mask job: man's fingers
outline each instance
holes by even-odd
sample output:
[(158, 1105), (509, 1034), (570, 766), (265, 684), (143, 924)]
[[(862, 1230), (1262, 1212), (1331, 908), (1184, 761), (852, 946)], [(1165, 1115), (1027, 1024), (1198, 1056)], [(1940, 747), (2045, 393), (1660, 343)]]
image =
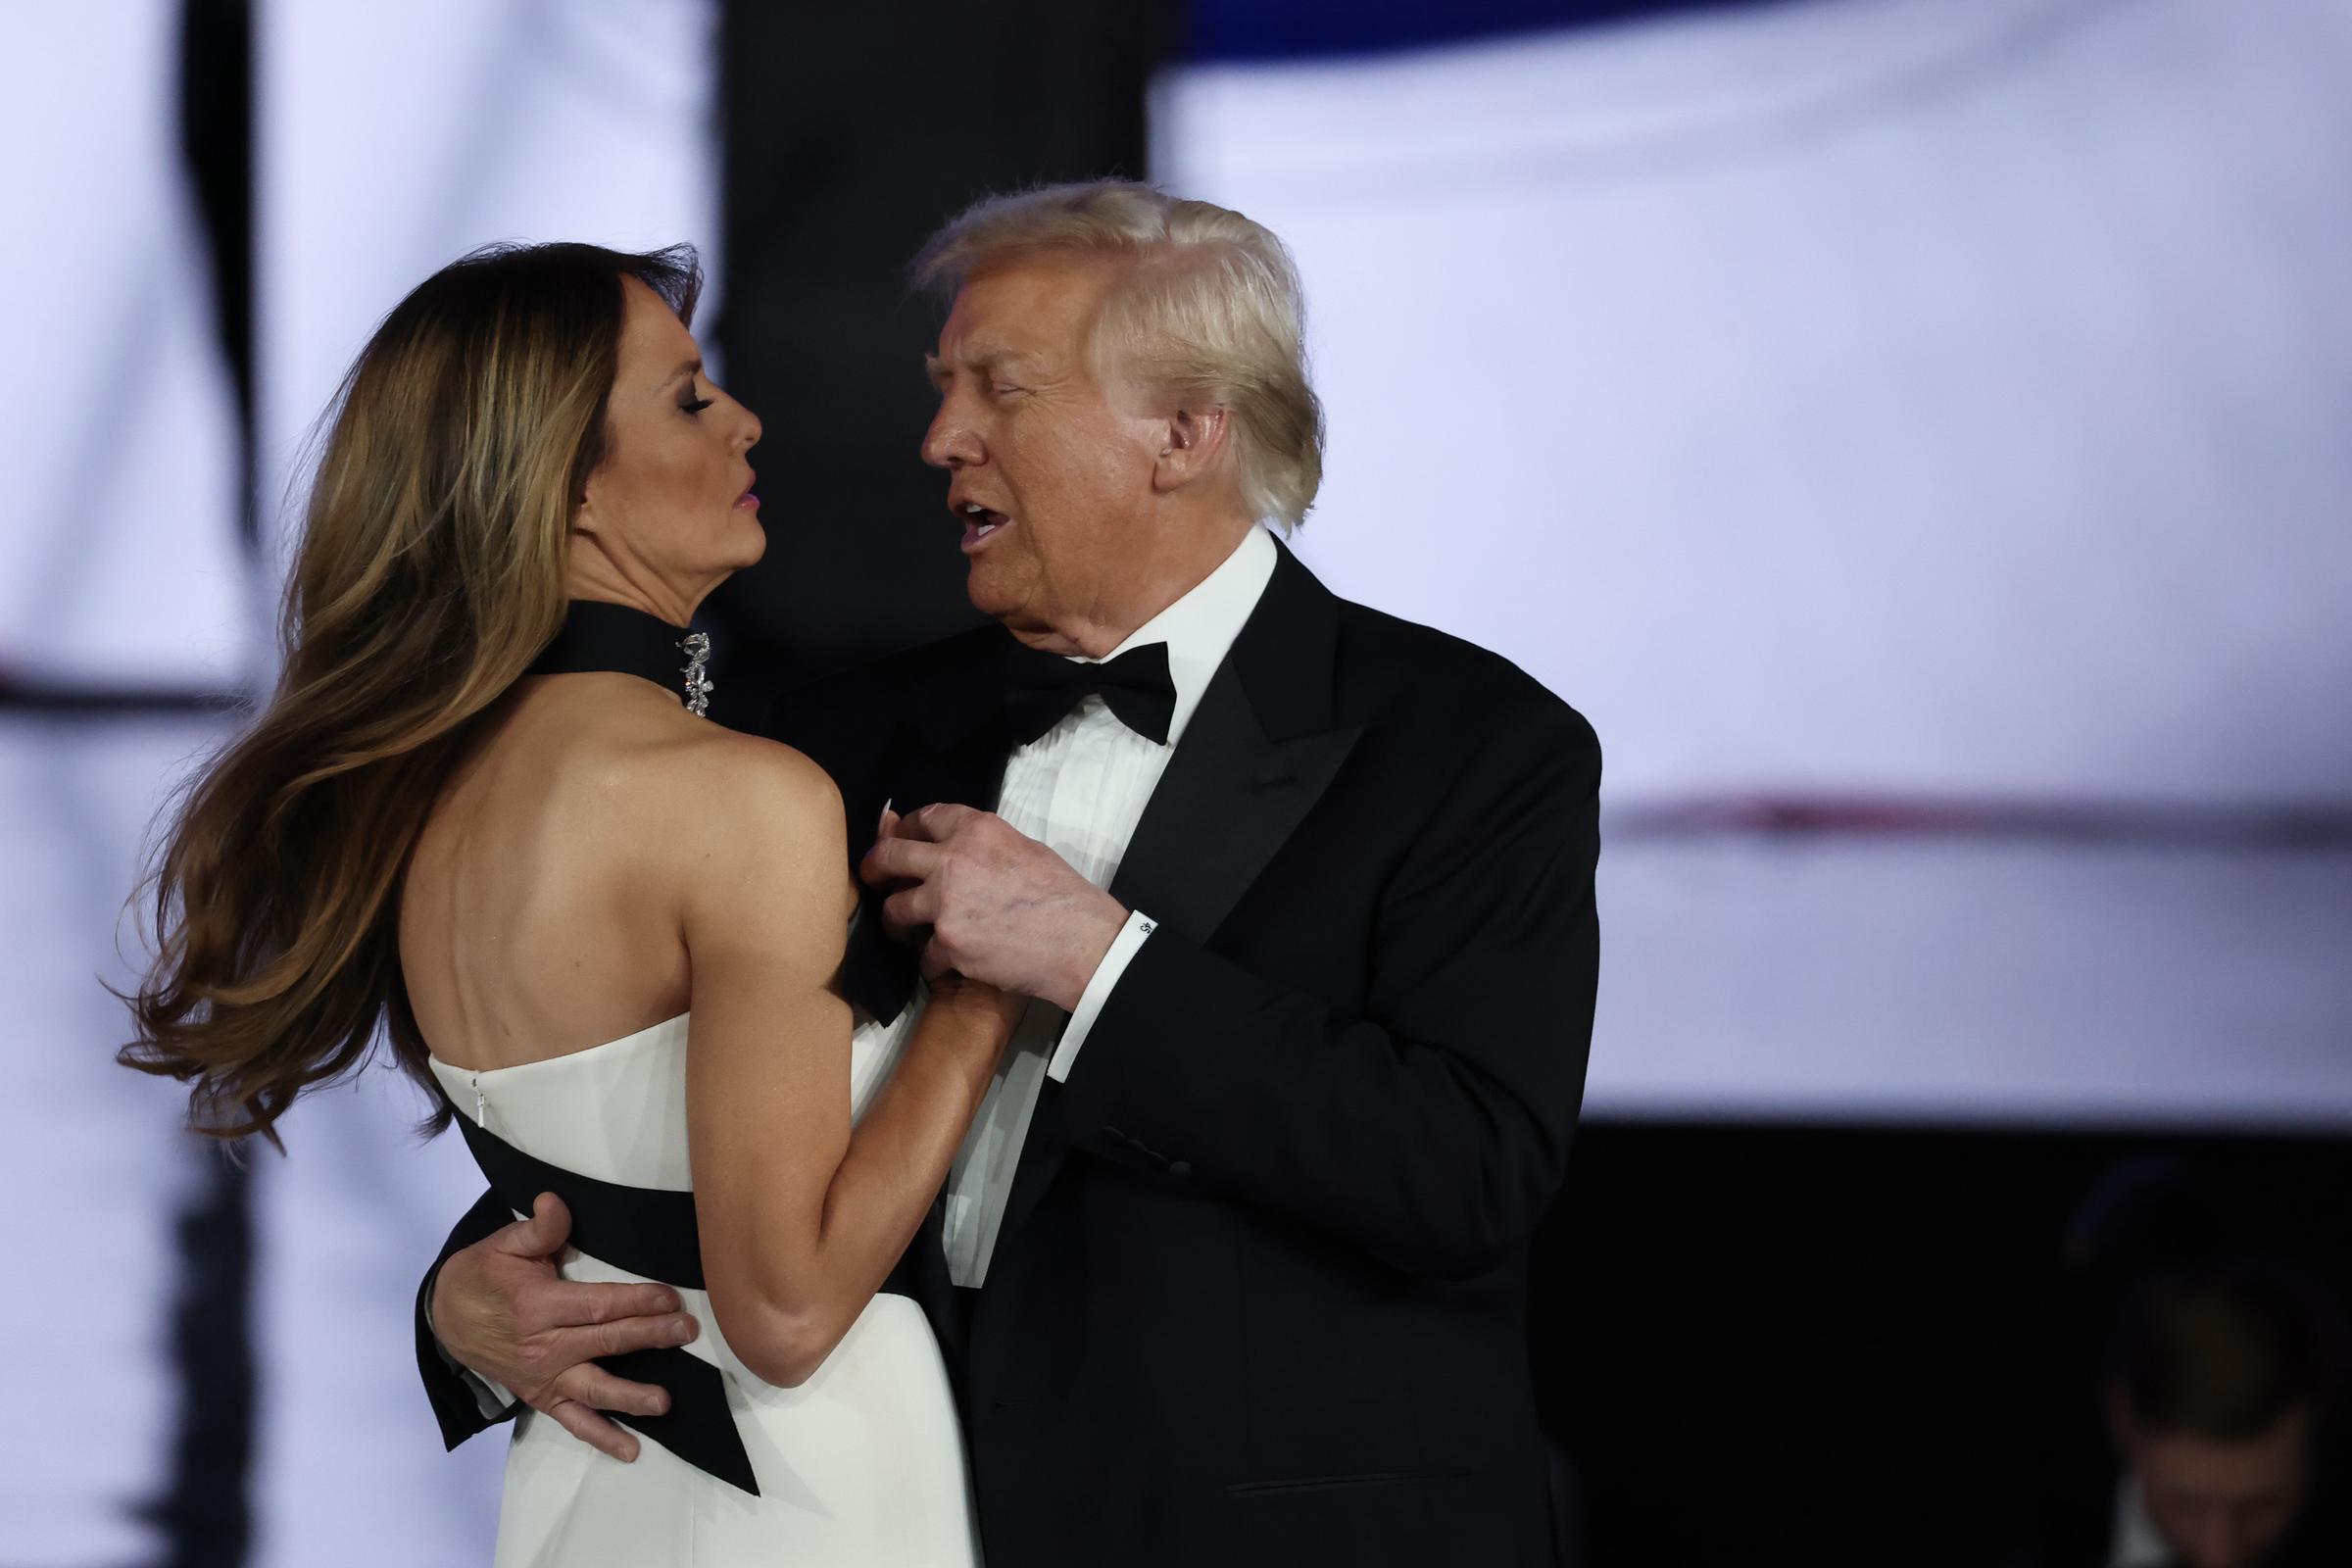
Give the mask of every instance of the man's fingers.
[(524, 1333), (609, 1323), (631, 1318), (654, 1317), (678, 1311), (681, 1302), (674, 1289), (652, 1283), (594, 1283), (551, 1281), (531, 1290), (528, 1306), (529, 1322), (518, 1325)]
[(896, 827), (897, 836), (904, 840), (918, 840), (945, 844), (968, 819), (981, 814), (975, 808), (956, 803), (942, 802), (921, 808), (904, 816)]
[(536, 1257), (550, 1255), (562, 1250), (567, 1240), (571, 1221), (567, 1208), (554, 1193), (541, 1193), (535, 1200), (530, 1218), (513, 1223), (493, 1235), (492, 1240), (497, 1250), (518, 1255)]
[(556, 1397), (570, 1398), (598, 1410), (644, 1416), (666, 1414), (670, 1403), (668, 1394), (658, 1386), (625, 1380), (593, 1363), (583, 1363), (562, 1374), (550, 1388)]
[(933, 875), (946, 857), (947, 851), (940, 845), (906, 837), (891, 837), (878, 840), (862, 858), (859, 869), (860, 877), (870, 885), (893, 880), (918, 880)]
[(942, 844), (955, 830), (958, 810), (968, 814), (972, 807), (959, 807), (952, 802), (935, 802), (927, 807), (920, 807), (901, 816), (894, 837), (931, 844)]
[(584, 1403), (568, 1398), (558, 1398), (542, 1408), (545, 1413), (581, 1441), (623, 1462), (631, 1462), (638, 1456), (639, 1445), (636, 1437)]
[(935, 890), (927, 884), (895, 894), (884, 900), (882, 907), (887, 931), (903, 941), (908, 934), (936, 924), (940, 901)]
[(552, 1363), (565, 1366), (641, 1349), (681, 1346), (699, 1336), (699, 1326), (689, 1313), (675, 1312), (657, 1316), (632, 1318), (565, 1329), (551, 1337), (553, 1344)]

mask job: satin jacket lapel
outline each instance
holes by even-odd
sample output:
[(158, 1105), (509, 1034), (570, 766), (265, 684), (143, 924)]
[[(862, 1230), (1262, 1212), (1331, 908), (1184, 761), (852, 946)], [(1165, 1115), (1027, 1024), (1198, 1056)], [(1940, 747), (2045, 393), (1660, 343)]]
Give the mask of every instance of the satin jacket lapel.
[[(1224, 663), (1216, 670), (1136, 829), (1109, 889), (1119, 901), (1193, 941), (1205, 944), (1323, 794), (1354, 745), (1363, 726), (1339, 720), (1333, 687), (1338, 636), (1338, 602), (1280, 541), (1276, 571)], [(1054, 1119), (1040, 1112), (1023, 1150), (997, 1241), (1001, 1250), (1058, 1170), (1069, 1150)]]
[(1361, 726), (1343, 725), (1281, 741), (1269, 736), (1230, 662), (1213, 678), (1128, 848), (1110, 891), (1124, 906), (1142, 909), (1194, 942), (1206, 942), (1321, 795), (1352, 747)]

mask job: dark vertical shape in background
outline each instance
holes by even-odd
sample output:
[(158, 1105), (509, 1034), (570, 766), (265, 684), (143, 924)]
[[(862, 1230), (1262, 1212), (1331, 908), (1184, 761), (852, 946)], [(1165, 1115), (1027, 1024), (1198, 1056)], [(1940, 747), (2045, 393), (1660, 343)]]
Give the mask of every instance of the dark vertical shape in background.
[(249, 1481), (254, 1433), (255, 1366), (249, 1328), (253, 1243), (248, 1197), (249, 1173), (218, 1147), (201, 1150), (206, 1174), (190, 1186), (190, 1200), (174, 1227), (179, 1280), (169, 1330), (170, 1352), (179, 1377), (180, 1410), (167, 1490), (148, 1511), (166, 1533), (169, 1568), (240, 1568), (247, 1560), (253, 1528)]
[(805, 8), (727, 0), (720, 46), (725, 222), (722, 310), (716, 330), (731, 390), (763, 417), (766, 437), (753, 456), (770, 542), (764, 562), (724, 585), (707, 607), (722, 660), (715, 715), (737, 724), (756, 722), (778, 686), (974, 624), (941, 475), (921, 465), (916, 452), (936, 401), (919, 368), (943, 313), (907, 292), (905, 266), (936, 224), (982, 194), (1040, 182), (1144, 172), (1146, 87), (1172, 31), (1171, 7), (1078, 0), (1009, 0), (985, 6), (917, 0), (906, 5)]
[(183, 157), (203, 227), (212, 275), (217, 338), (231, 375), (241, 443), (242, 527), (248, 547), (258, 547), (256, 510), (252, 507), (254, 386), (253, 284), (254, 219), (253, 34), (251, 0), (183, 0), (179, 82), (179, 124)]
[[(254, 1437), (255, 1376), (250, 1318), (253, 1242), (247, 1171), (209, 1143), (200, 1152), (201, 1170), (175, 1228), (178, 1279), (167, 1342), (179, 1384), (179, 1416), (165, 1490), (148, 1510), (165, 1531), (171, 1568), (236, 1568), (247, 1560), (253, 1526), (248, 1483)], [(201, 220), (212, 283), (218, 340), (231, 376), (238, 416), (241, 535), (250, 558), (258, 556), (259, 539), (252, 498), (254, 438), (253, 248), (254, 44), (251, 0), (182, 0), (178, 120), (184, 163)]]

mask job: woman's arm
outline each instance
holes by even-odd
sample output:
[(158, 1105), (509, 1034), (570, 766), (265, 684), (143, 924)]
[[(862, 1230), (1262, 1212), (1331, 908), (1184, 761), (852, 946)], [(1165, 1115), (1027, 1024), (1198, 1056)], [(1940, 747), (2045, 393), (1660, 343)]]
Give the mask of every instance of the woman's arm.
[(759, 1376), (784, 1387), (805, 1381), (847, 1332), (899, 1258), (936, 1196), (1025, 1002), (950, 976), (938, 985), (895, 1072), (853, 1134), (850, 1116), (850, 1007), (831, 989), (855, 894), (845, 882), (846, 831), (833, 782), (808, 760), (771, 743), (742, 740), (697, 813), (705, 826), (687, 836), (682, 923), (692, 970), (688, 1084), (689, 1142), (705, 1275), (713, 1312), (730, 1348)]

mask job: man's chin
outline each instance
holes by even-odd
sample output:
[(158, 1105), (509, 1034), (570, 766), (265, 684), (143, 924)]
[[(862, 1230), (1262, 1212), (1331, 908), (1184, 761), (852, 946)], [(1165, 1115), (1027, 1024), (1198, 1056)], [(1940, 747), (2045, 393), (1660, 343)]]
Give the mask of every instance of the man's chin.
[(967, 597), (976, 610), (1002, 621), (1017, 615), (1027, 598), (995, 564), (975, 560), (969, 563), (967, 573)]

